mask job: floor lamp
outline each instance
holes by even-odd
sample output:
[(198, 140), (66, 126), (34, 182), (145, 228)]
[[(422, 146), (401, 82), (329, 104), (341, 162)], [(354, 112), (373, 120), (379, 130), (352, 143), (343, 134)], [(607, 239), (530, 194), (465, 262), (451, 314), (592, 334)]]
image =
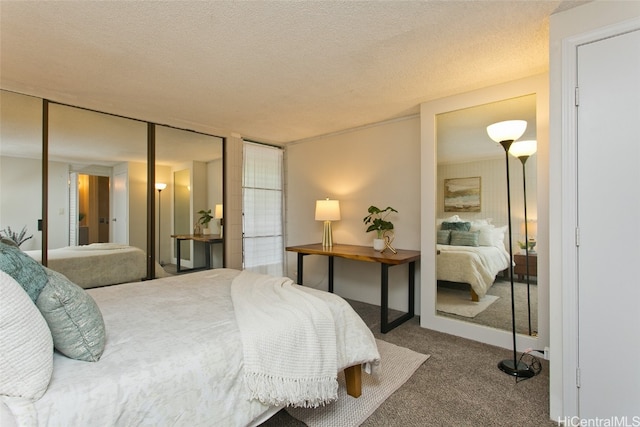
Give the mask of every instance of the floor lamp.
[(527, 122), (523, 120), (510, 120), (492, 124), (487, 127), (487, 133), (492, 140), (501, 144), (505, 151), (506, 167), (507, 201), (508, 227), (509, 269), (511, 292), (512, 326), (513, 348), (513, 359), (502, 360), (498, 365), (499, 369), (504, 372), (517, 378), (529, 378), (535, 375), (534, 371), (525, 363), (517, 360), (516, 339), (515, 305), (514, 288), (513, 253), (511, 215), (510, 180), (509, 173), (509, 150), (513, 142), (522, 136), (526, 130)]
[(525, 164), (529, 157), (535, 153), (537, 149), (537, 144), (535, 140), (525, 140), (515, 142), (511, 147), (509, 151), (512, 155), (520, 159), (522, 166), (523, 183), (524, 205), (524, 227), (525, 237), (524, 235), (525, 249), (526, 279), (527, 287), (528, 319), (528, 327), (529, 335), (532, 336), (531, 312), (530, 289), (529, 252), (529, 237), (527, 207), (526, 180)]
[(161, 250), (161, 191), (167, 187), (167, 183), (155, 183), (155, 187), (158, 191), (158, 257), (159, 263), (162, 267), (164, 264), (160, 257)]

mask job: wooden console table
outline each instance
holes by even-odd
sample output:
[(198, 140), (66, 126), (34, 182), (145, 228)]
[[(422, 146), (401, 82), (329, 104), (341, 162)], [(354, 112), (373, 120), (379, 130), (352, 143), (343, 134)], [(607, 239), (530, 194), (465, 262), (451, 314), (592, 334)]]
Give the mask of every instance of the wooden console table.
[[(328, 257), (328, 267), (329, 293), (334, 291), (333, 276), (334, 257), (369, 262), (381, 263), (381, 332), (386, 333), (415, 316), (414, 315), (415, 293), (415, 262), (420, 259), (420, 251), (398, 249), (396, 255), (389, 250), (382, 252), (376, 251), (372, 247), (340, 244), (329, 247), (324, 247), (319, 243), (313, 244), (287, 247), (285, 250), (298, 253), (297, 262), (297, 274), (298, 284), (303, 285), (303, 260), (305, 255), (320, 255)], [(388, 321), (388, 276), (389, 266), (408, 264), (408, 312), (393, 321)]]
[(201, 234), (197, 235), (191, 234), (185, 234), (183, 235), (171, 235), (171, 237), (176, 239), (176, 271), (179, 272), (183, 271), (180, 264), (181, 257), (180, 248), (180, 242), (184, 240), (190, 240), (197, 241), (205, 243), (205, 269), (211, 269), (211, 245), (217, 243), (222, 243), (223, 239), (219, 235), (207, 234)]

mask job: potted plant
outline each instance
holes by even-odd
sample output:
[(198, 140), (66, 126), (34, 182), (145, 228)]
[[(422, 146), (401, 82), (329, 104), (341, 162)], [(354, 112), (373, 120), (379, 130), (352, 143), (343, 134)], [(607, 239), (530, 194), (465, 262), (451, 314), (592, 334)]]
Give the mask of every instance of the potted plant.
[(384, 240), (385, 232), (392, 231), (394, 227), (393, 223), (385, 219), (393, 212), (397, 213), (398, 211), (389, 206), (382, 210), (377, 207), (372, 205), (368, 209), (369, 214), (363, 218), (364, 225), (368, 225), (366, 232), (376, 231), (376, 237), (374, 240), (374, 249), (381, 251), (385, 249), (385, 242)]
[[(537, 243), (535, 239), (533, 238), (529, 238), (528, 243), (528, 252), (530, 253), (534, 253), (534, 249)], [(527, 245), (523, 242), (518, 240), (518, 244), (521, 250), (521, 254), (526, 254), (527, 252)]]
[(202, 224), (203, 228), (202, 230), (202, 234), (210, 234), (209, 223), (213, 218), (211, 214), (211, 209), (207, 210), (201, 210), (197, 213), (201, 215), (198, 221), (199, 224)]
[(26, 241), (32, 238), (34, 235), (26, 236), (27, 231), (27, 227), (25, 225), (20, 232), (16, 232), (12, 230), (10, 226), (7, 226), (6, 229), (0, 230), (0, 237), (8, 239), (14, 242), (16, 246), (20, 246)]

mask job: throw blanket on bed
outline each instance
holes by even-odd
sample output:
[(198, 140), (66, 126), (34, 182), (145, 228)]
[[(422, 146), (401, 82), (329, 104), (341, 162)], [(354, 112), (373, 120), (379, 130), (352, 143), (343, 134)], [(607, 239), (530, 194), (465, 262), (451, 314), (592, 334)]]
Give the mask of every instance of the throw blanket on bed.
[(231, 295), (243, 345), (244, 363), (244, 377), (252, 398), (269, 405), (287, 405), (297, 407), (315, 407), (337, 400), (337, 382), (336, 337), (335, 326), (331, 311), (322, 300), (303, 291), (288, 278), (269, 276), (243, 271), (232, 282)]

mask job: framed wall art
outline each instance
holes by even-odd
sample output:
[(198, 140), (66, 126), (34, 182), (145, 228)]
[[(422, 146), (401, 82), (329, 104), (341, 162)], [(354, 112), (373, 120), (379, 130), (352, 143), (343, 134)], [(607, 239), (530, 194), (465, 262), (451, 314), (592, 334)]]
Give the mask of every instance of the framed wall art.
[(444, 180), (444, 212), (481, 212), (481, 177), (468, 177), (466, 178), (453, 178)]

